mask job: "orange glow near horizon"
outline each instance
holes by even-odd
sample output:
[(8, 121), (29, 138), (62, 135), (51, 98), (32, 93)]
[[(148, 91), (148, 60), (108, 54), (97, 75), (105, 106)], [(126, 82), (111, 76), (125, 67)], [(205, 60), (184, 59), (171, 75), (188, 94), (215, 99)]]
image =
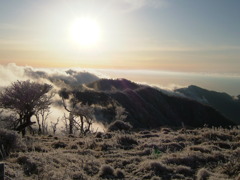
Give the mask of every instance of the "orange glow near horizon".
[[(126, 0), (119, 1), (115, 0), (103, 0), (99, 1), (95, 0), (68, 1), (64, 0), (50, 1), (45, 0), (43, 1), (18, 1), (14, 2), (8, 1), (1, 1), (0, 10), (2, 14), (0, 17), (0, 64), (16, 63), (23, 66), (27, 65), (35, 67), (70, 67), (124, 69), (142, 69), (165, 70), (187, 72), (239, 73), (240, 66), (239, 21), (234, 15), (239, 13), (239, 5), (237, 1), (231, 2), (226, 1), (222, 7), (223, 11), (214, 4), (201, 1), (195, 3), (185, 0), (182, 2), (172, 2), (157, 0), (146, 1)], [(232, 11), (229, 13), (230, 6)], [(225, 20), (223, 23), (221, 19)]]

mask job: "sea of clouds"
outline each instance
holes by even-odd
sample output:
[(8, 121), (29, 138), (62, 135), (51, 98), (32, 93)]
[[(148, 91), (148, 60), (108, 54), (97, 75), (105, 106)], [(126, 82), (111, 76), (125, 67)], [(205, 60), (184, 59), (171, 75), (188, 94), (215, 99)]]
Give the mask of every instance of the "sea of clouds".
[[(58, 118), (62, 118), (66, 112), (62, 106), (58, 106), (61, 99), (57, 93), (61, 88), (70, 88), (74, 87), (78, 88), (81, 84), (82, 85), (96, 81), (102, 78), (125, 78), (138, 83), (152, 86), (165, 93), (172, 95), (182, 95), (174, 93), (174, 89), (179, 88), (185, 87), (192, 84), (208, 89), (217, 91), (226, 92), (234, 96), (239, 95), (240, 93), (240, 76), (229, 76), (213, 74), (185, 73), (177, 72), (159, 71), (137, 70), (122, 70), (100, 69), (96, 70), (92, 69), (70, 68), (72, 69), (62, 68), (35, 68), (28, 66), (19, 66), (13, 63), (5, 65), (0, 65), (0, 91), (4, 89), (5, 87), (10, 86), (12, 82), (19, 81), (28, 80), (37, 82), (42, 83), (47, 83), (52, 85), (54, 90), (57, 94), (54, 96), (53, 103), (51, 109), (51, 113), (49, 117), (50, 121), (55, 122)], [(95, 123), (94, 127), (100, 131), (104, 131), (103, 125)]]
[[(64, 114), (68, 114), (62, 106), (59, 106), (59, 102), (61, 102), (61, 99), (57, 93), (60, 89), (65, 88), (69, 88), (81, 85), (95, 81), (101, 78), (108, 78), (103, 75), (92, 70), (76, 69), (78, 70), (68, 69), (61, 69), (39, 68), (33, 68), (29, 66), (18, 66), (13, 63), (5, 65), (0, 65), (0, 91), (9, 86), (14, 82), (28, 80), (40, 83), (45, 83), (49, 84), (53, 86), (53, 90), (55, 93), (51, 107), (51, 113), (48, 118), (50, 123), (51, 122), (55, 123), (59, 118), (63, 118)], [(93, 128), (103, 132), (104, 128), (100, 123), (95, 123)], [(60, 124), (61, 129), (63, 124)]]

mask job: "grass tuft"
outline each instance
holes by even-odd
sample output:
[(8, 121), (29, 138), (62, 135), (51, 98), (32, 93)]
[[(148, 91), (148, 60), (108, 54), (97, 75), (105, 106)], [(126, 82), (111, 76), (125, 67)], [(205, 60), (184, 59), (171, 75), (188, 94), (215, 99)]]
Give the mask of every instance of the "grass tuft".
[(122, 121), (123, 120), (117, 120), (113, 122), (109, 125), (108, 130), (108, 131), (112, 132), (113, 131), (130, 131), (128, 130), (132, 129), (132, 125), (130, 125), (130, 123)]

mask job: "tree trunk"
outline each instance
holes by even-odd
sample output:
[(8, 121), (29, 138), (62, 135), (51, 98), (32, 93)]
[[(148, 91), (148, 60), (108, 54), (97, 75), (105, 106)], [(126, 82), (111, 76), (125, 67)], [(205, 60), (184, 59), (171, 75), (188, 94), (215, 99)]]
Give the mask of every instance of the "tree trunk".
[(85, 136), (90, 130), (91, 126), (92, 125), (91, 120), (88, 119), (87, 122), (87, 127), (84, 133)]
[(73, 130), (74, 122), (73, 115), (70, 111), (69, 116), (69, 134), (73, 134)]
[(35, 116), (37, 121), (38, 127), (38, 134), (40, 135), (42, 132), (40, 120), (39, 116), (35, 115), (37, 116)]
[(80, 130), (81, 132), (79, 133), (84, 134), (84, 123), (83, 116), (80, 116), (81, 122), (81, 126)]
[(22, 132), (22, 136), (25, 136), (26, 134), (26, 129), (29, 125), (30, 126), (36, 122), (31, 122), (31, 118), (34, 113), (32, 112), (27, 112), (23, 117), (23, 119), (22, 117), (23, 123), (16, 129), (20, 132)]
[(23, 137), (24, 137), (26, 133), (25, 129), (21, 129), (21, 127), (24, 123), (24, 118), (22, 114), (20, 114), (19, 117), (19, 126), (18, 124), (15, 128), (15, 130), (18, 130), (20, 134), (21, 131)]

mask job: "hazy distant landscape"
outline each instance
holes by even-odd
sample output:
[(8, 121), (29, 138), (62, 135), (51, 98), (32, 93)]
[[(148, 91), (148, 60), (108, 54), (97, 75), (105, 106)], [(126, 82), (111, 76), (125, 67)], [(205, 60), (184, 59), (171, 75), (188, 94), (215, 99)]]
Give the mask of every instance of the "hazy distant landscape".
[(240, 87), (240, 76), (237, 74), (223, 74), (207, 73), (181, 72), (167, 71), (145, 70), (118, 70), (105, 69), (101, 70), (97, 70), (97, 72), (100, 72), (110, 78), (119, 78), (119, 77), (128, 79), (140, 83), (158, 87), (164, 89), (173, 90), (177, 88), (186, 87), (190, 85), (196, 85), (201, 87), (205, 89), (212, 90), (220, 92), (225, 92), (231, 95), (231, 96), (235, 96), (239, 95)]
[(113, 179), (140, 180), (144, 179), (155, 180), (170, 180), (174, 179), (195, 180), (240, 180), (240, 20), (240, 0), (234, 0), (107, 0), (43, 0), (39, 1), (25, 0), (17, 1), (0, 1), (0, 179), (11, 180), (94, 180)]
[[(59, 91), (65, 88), (69, 90), (76, 90), (82, 93), (82, 96), (86, 96), (90, 91), (91, 95), (83, 101), (80, 97), (79, 101), (85, 103), (92, 105), (97, 104), (104, 107), (112, 101), (117, 103), (125, 109), (128, 115), (126, 120), (136, 122), (132, 124), (138, 124), (137, 127), (153, 127), (163, 125), (181, 126), (181, 123), (186, 121), (190, 122), (192, 120), (191, 127), (197, 119), (190, 119), (198, 117), (191, 115), (187, 112), (194, 112), (196, 108), (193, 106), (199, 106), (203, 108), (202, 113), (206, 113), (204, 117), (209, 120), (200, 120), (207, 123), (201, 123), (196, 127), (199, 127), (205, 124), (210, 124), (214, 125), (213, 121), (217, 122), (220, 115), (229, 119), (239, 125), (239, 109), (240, 107), (239, 96), (233, 96), (223, 92), (219, 92), (195, 86), (184, 87), (164, 88), (145, 83), (143, 84), (139, 84), (126, 79), (113, 79), (102, 73), (92, 70), (51, 69), (41, 69), (29, 67), (23, 67), (12, 64), (6, 66), (2, 66), (2, 73), (11, 78), (7, 79), (2, 75), (3, 88), (18, 80), (29, 80), (37, 82), (49, 84), (54, 87), (52, 91), (56, 93), (52, 101), (50, 118), (54, 121), (63, 116), (66, 112), (63, 107), (58, 103), (62, 100), (59, 95)], [(98, 122), (111, 123), (114, 119), (114, 113), (110, 114), (102, 113), (102, 119), (97, 119)], [(209, 105), (216, 110), (215, 115), (219, 114), (218, 118), (214, 115), (208, 115), (204, 109), (209, 108), (203, 104)], [(181, 106), (185, 107), (186, 111), (177, 111)], [(102, 100), (98, 100), (98, 96), (108, 97)], [(221, 122), (214, 124), (218, 126), (224, 125), (224, 122)], [(196, 112), (200, 111), (199, 108)]]
[[(39, 125), (37, 123), (26, 127), (27, 135), (20, 135), (9, 129), (14, 129), (10, 122), (18, 122), (17, 114), (9, 115), (4, 107), (3, 101), (0, 119), (1, 127), (0, 132), (1, 158), (5, 164), (5, 179), (79, 179), (83, 180), (88, 179), (224, 179), (238, 179), (240, 170), (239, 158), (240, 136), (239, 122), (240, 96), (232, 96), (226, 93), (208, 90), (194, 85), (180, 88), (175, 87), (171, 90), (134, 82), (126, 79), (110, 79), (102, 74), (98, 74), (94, 71), (79, 71), (70, 69), (66, 70), (56, 69), (37, 69), (30, 67), (22, 67), (10, 64), (1, 70), (8, 72), (13, 81), (19, 79), (18, 83), (29, 82), (46, 83), (52, 86), (54, 95), (49, 106), (45, 109)], [(74, 129), (69, 134), (70, 122), (70, 116), (75, 110), (70, 108), (75, 101), (80, 103), (75, 111), (82, 113), (87, 124), (90, 116), (92, 125), (90, 131), (86, 128), (83, 132), (78, 128), (81, 122), (77, 120), (78, 114), (74, 115)], [(5, 78), (5, 86), (1, 87), (3, 94), (6, 87), (14, 87)], [(35, 122), (37, 116), (32, 116), (31, 122)], [(69, 101), (69, 106), (64, 102)], [(65, 109), (65, 104), (69, 109)], [(25, 92), (24, 88), (20, 91)]]

